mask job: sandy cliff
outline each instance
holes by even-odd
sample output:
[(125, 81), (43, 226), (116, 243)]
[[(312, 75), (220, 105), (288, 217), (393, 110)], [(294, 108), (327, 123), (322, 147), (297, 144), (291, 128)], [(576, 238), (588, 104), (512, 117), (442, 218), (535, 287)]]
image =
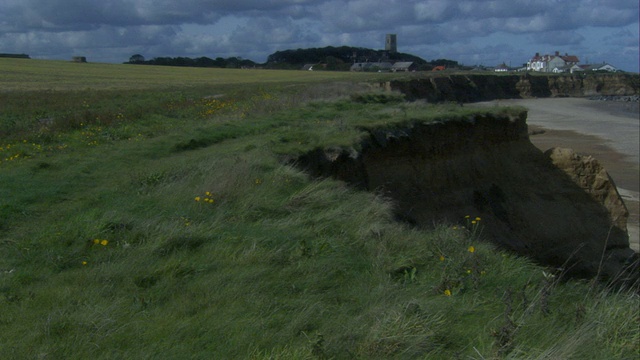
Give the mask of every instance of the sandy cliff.
[(510, 99), (540, 97), (576, 97), (600, 95), (607, 96), (638, 95), (640, 91), (639, 75), (635, 74), (583, 74), (556, 76), (532, 75), (528, 74), (518, 75), (458, 75), (427, 77), (422, 79), (392, 81), (382, 85), (388, 89), (400, 91), (406, 95), (409, 100), (424, 99), (430, 102), (454, 101), (459, 102), (472, 102), (487, 101), (499, 99)]
[(423, 228), (442, 223), (453, 224), (463, 222), (465, 215), (482, 217), (484, 238), (502, 247), (530, 257), (541, 263), (563, 268), (572, 275), (606, 277), (637, 276), (637, 271), (623, 272), (638, 257), (629, 247), (626, 225), (627, 210), (607, 172), (592, 159), (583, 158), (569, 152), (558, 150), (545, 154), (532, 145), (528, 138), (526, 117), (524, 110), (517, 118), (476, 116), (463, 120), (452, 120), (426, 124), (414, 123), (402, 128), (370, 130), (370, 137), (357, 153), (354, 149), (319, 149), (300, 158), (297, 163), (312, 175), (336, 177), (362, 189), (384, 193), (395, 201), (397, 218)]

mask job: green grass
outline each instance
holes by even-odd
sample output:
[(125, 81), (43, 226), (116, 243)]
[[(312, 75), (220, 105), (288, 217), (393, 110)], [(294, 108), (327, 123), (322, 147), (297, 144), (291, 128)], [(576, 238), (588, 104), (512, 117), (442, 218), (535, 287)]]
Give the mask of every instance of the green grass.
[[(589, 359), (634, 358), (639, 355), (638, 295), (579, 281), (561, 283), (528, 260), (498, 251), (474, 234), (479, 225), (462, 218), (458, 224), (444, 224), (431, 231), (420, 231), (394, 221), (392, 203), (376, 194), (359, 192), (333, 180), (314, 180), (283, 161), (320, 147), (357, 147), (367, 129), (470, 116), (467, 108), (398, 102), (397, 96), (374, 93), (349, 97), (350, 92), (366, 90), (365, 77), (331, 74), (316, 79), (281, 79), (278, 72), (262, 72), (254, 83), (233, 71), (215, 70), (229, 83), (188, 85), (190, 70), (91, 64), (35, 62), (23, 70), (15, 69), (12, 78), (27, 79), (25, 87), (2, 93), (0, 119), (14, 122), (2, 129), (0, 173), (0, 359), (132, 359), (233, 358), (278, 359), (353, 358)], [(122, 83), (80, 92), (70, 89), (49, 91), (47, 82), (31, 74), (51, 73), (45, 67), (87, 66)], [(80, 72), (64, 74), (68, 83), (84, 83)], [(127, 88), (133, 83), (150, 85), (142, 92)], [(489, 109), (509, 115), (520, 109)], [(26, 99), (35, 100), (27, 110), (23, 105)], [(149, 80), (147, 70), (160, 75)], [(53, 119), (42, 125), (39, 116)]]

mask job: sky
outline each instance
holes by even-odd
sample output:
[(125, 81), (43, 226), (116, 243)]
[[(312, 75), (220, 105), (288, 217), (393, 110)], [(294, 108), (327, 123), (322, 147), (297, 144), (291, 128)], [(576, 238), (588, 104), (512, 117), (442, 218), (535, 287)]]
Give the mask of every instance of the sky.
[(262, 64), (270, 54), (282, 50), (331, 46), (351, 46), (384, 50), (386, 33), (397, 34), (398, 51), (415, 55), (427, 60), (448, 59), (467, 65), (497, 66), (502, 63), (515, 67), (522, 65), (537, 53), (576, 55), (583, 64), (606, 62), (622, 70), (639, 72), (639, 4), (637, 0), (387, 0), (70, 0), (0, 0), (0, 53), (25, 53), (36, 59), (70, 60), (72, 56), (85, 56), (89, 62), (124, 63), (134, 54), (140, 54), (149, 59), (156, 57), (241, 57)]

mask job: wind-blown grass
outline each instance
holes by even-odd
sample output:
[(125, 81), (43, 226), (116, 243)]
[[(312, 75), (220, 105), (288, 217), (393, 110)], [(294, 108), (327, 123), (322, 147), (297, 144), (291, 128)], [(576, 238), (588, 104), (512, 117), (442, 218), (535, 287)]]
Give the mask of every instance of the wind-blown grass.
[[(638, 294), (609, 290), (581, 281), (558, 282), (551, 272), (524, 259), (495, 250), (478, 235), (483, 219), (441, 225), (430, 231), (414, 229), (394, 221), (393, 203), (379, 195), (356, 191), (337, 181), (313, 179), (279, 160), (321, 147), (356, 147), (365, 129), (468, 115), (466, 108), (421, 104), (357, 102), (348, 98), (316, 100), (322, 87), (265, 85), (261, 88), (192, 88), (180, 93), (153, 92), (116, 98), (117, 92), (98, 90), (87, 94), (101, 104), (93, 114), (138, 113), (121, 121), (41, 130), (9, 101), (0, 117), (12, 111), (17, 120), (27, 123), (19, 132), (10, 127), (0, 142), (22, 148), (23, 156), (0, 164), (0, 358), (180, 359), (185, 358), (311, 358), (559, 358), (592, 359), (632, 358), (638, 355)], [(62, 125), (75, 119), (45, 99), (34, 111), (53, 112)], [(211, 99), (232, 103), (227, 109)], [(128, 103), (123, 113), (115, 104)], [(33, 150), (33, 143), (41, 145), (42, 151)]]

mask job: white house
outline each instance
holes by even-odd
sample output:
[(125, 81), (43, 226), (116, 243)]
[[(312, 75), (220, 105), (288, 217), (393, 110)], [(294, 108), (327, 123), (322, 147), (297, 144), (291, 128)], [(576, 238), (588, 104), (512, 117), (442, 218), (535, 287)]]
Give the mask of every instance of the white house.
[(607, 63), (602, 63), (600, 64), (595, 64), (579, 65), (575, 65), (569, 70), (572, 72), (599, 71), (617, 72), (619, 70), (615, 67)]
[(494, 68), (494, 72), (506, 72), (510, 71), (510, 68), (504, 63), (501, 64)]
[(602, 71), (617, 72), (618, 70), (617, 68), (607, 63), (602, 63), (600, 64), (592, 64), (590, 70), (595, 71)]
[(542, 72), (553, 72), (557, 73), (567, 71), (573, 66), (579, 63), (579, 60), (577, 56), (568, 54), (562, 55), (556, 50), (555, 55), (545, 55), (541, 56), (538, 52), (527, 64), (527, 70)]

